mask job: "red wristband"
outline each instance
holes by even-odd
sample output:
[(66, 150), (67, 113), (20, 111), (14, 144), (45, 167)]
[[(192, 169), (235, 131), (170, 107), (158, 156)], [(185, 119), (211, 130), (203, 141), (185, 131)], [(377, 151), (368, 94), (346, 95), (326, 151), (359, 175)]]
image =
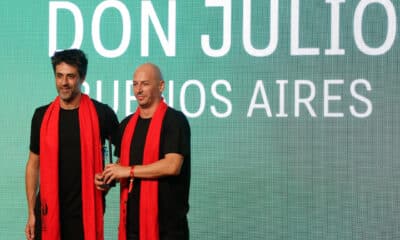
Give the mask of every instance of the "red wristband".
[(130, 176), (129, 191), (128, 189), (129, 194), (131, 192), (133, 187), (134, 173), (134, 167), (136, 166), (133, 166), (135, 165), (131, 166), (129, 176)]
[(130, 169), (130, 173), (129, 174), (130, 178), (134, 178), (134, 170), (135, 166), (133, 164)]

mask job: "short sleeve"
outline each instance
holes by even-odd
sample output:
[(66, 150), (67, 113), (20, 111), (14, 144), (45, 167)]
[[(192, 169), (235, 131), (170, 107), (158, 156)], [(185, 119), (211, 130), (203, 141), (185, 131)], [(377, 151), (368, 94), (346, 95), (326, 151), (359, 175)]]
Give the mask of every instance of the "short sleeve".
[(30, 151), (36, 154), (40, 154), (40, 131), (41, 125), (47, 106), (43, 107), (41, 107), (36, 109), (33, 115), (31, 122), (31, 126), (30, 143), (29, 147)]
[(119, 124), (118, 119), (115, 113), (111, 108), (107, 106), (106, 109), (106, 122), (105, 126), (106, 130), (106, 134), (109, 138), (110, 136), (113, 143), (117, 142), (118, 138), (118, 132)]
[(182, 155), (185, 157), (190, 154), (190, 129), (189, 124), (185, 116), (181, 112), (177, 111), (171, 109), (170, 114), (167, 114), (165, 119), (164, 132), (162, 139), (163, 143), (163, 147), (162, 151), (164, 155), (170, 153), (177, 153)]
[(120, 124), (118, 128), (116, 138), (114, 142), (115, 150), (114, 155), (118, 157), (120, 157), (120, 151), (122, 140), (123, 134), (126, 127), (129, 121), (132, 116), (133, 115), (130, 115), (124, 119)]

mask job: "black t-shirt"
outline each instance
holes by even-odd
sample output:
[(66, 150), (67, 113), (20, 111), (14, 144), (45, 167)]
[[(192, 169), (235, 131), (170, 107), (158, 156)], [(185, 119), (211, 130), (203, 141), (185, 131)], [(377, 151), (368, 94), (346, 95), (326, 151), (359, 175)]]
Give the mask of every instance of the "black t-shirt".
[[(68, 222), (72, 222), (78, 226), (81, 226), (82, 216), (82, 207), (81, 172), (81, 158), (80, 137), (79, 116), (78, 109), (68, 110), (60, 109), (59, 122), (59, 187), (60, 215), (61, 227), (72, 224), (62, 224)], [(105, 139), (111, 136), (111, 139), (118, 139), (118, 120), (113, 110), (105, 104), (92, 100), (97, 112), (99, 120), (100, 132), (102, 144), (104, 145)], [(36, 109), (32, 119), (30, 146), (30, 151), (36, 154), (40, 154), (40, 128), (45, 113), (49, 105), (45, 105)]]
[[(188, 197), (189, 199), (190, 171), (190, 129), (189, 124), (185, 116), (180, 112), (168, 107), (162, 125), (160, 140), (159, 159), (163, 159), (166, 153), (177, 153), (183, 155), (184, 159), (180, 174), (181, 175), (165, 177), (159, 179), (158, 197), (159, 213), (159, 227), (161, 240), (170, 239), (176, 240), (189, 238), (187, 219), (187, 215), (189, 208)], [(130, 151), (130, 165), (140, 165), (143, 161), (143, 154), (146, 136), (151, 119), (143, 119), (139, 117), (132, 140)], [(133, 189), (128, 198), (127, 233), (131, 236), (137, 236), (139, 231), (139, 210), (140, 188), (140, 179), (136, 177)], [(123, 136), (123, 132), (132, 116), (131, 114), (121, 122), (120, 129), (120, 136)], [(116, 153), (119, 155), (120, 148), (117, 144)]]

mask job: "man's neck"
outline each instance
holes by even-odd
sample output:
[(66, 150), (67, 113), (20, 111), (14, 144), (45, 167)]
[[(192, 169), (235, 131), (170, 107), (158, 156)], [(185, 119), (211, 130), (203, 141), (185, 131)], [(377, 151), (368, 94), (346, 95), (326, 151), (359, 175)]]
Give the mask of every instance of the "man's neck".
[(78, 108), (80, 103), (81, 94), (80, 94), (77, 96), (72, 100), (68, 102), (69, 101), (64, 101), (60, 99), (60, 107), (65, 110), (72, 110)]
[(148, 108), (143, 108), (139, 106), (140, 110), (140, 117), (144, 119), (152, 118), (157, 109), (157, 108), (159, 104), (159, 103), (156, 104)]

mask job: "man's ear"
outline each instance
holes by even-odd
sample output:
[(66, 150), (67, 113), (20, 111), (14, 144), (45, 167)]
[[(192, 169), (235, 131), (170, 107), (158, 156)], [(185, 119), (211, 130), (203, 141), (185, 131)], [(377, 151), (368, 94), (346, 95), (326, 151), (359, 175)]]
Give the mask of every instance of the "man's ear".
[(160, 80), (160, 83), (159, 88), (160, 92), (163, 92), (165, 88), (165, 84), (164, 80)]

